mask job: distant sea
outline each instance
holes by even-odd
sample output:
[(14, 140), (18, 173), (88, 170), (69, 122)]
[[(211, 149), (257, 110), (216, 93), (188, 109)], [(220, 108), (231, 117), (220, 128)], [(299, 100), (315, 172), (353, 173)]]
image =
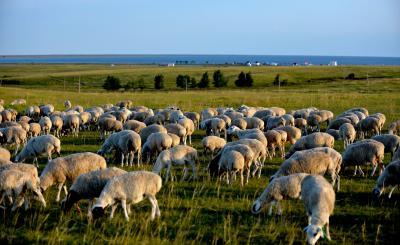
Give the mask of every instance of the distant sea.
[(345, 56), (303, 56), (281, 55), (33, 55), (31, 56), (0, 56), (0, 63), (37, 63), (60, 64), (64, 63), (97, 64), (163, 64), (174, 63), (178, 65), (183, 64), (193, 65), (214, 64), (245, 64), (246, 62), (270, 65), (294, 65), (292, 64), (305, 65), (309, 64), (318, 65), (327, 65), (335, 60), (338, 65), (379, 65), (396, 66), (400, 65), (400, 57), (367, 57)]

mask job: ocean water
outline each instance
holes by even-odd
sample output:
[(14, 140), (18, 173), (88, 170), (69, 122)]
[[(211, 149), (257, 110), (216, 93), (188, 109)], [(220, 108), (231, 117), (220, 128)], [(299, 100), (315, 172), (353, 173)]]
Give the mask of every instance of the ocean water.
[(258, 62), (262, 64), (285, 65), (292, 65), (295, 63), (301, 65), (307, 64), (320, 65), (326, 65), (335, 60), (338, 65), (400, 65), (400, 57), (367, 57), (345, 56), (301, 56), (279, 55), (38, 55), (36, 56), (0, 56), (0, 63), (51, 63), (55, 64), (70, 63), (97, 64), (165, 64), (169, 63), (197, 65), (206, 64), (242, 64), (248, 62), (254, 63)]

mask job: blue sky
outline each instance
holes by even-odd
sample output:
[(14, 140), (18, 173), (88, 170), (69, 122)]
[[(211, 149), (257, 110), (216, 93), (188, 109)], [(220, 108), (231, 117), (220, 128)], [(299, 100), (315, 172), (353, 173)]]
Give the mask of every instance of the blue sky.
[(338, 55), (361, 56), (400, 56), (400, 0), (395, 0), (278, 0), (274, 1), (264, 0), (250, 0), (246, 1), (230, 0), (180, 0), (159, 1), (151, 0), (17, 0), (0, 0), (0, 54), (6, 55), (17, 54), (250, 54), (273, 55)]

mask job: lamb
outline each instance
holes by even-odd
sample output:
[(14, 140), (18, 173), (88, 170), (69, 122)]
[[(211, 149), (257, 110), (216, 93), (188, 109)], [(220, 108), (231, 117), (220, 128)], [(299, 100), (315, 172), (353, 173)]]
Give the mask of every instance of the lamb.
[(161, 125), (153, 124), (154, 125), (150, 125), (142, 129), (140, 133), (141, 140), (142, 142), (146, 142), (148, 137), (153, 133), (162, 132), (167, 133), (167, 129)]
[(146, 127), (146, 124), (142, 122), (135, 120), (127, 120), (123, 125), (123, 129), (126, 130), (130, 130), (134, 131), (139, 134), (142, 129)]
[(162, 180), (159, 175), (145, 171), (133, 171), (113, 178), (106, 184), (95, 204), (92, 208), (93, 218), (98, 218), (104, 214), (104, 210), (107, 206), (111, 206), (110, 220), (112, 219), (118, 203), (116, 202), (120, 201), (124, 212), (125, 219), (129, 222), (130, 205), (140, 202), (145, 198), (148, 198), (152, 206), (152, 209), (150, 219), (153, 220), (156, 216), (160, 217), (160, 211), (155, 196), (160, 190), (162, 186)]
[(194, 124), (196, 129), (199, 129), (200, 123), (200, 114), (196, 112), (185, 112), (184, 115), (186, 117), (190, 119), (191, 119)]
[(233, 181), (233, 177), (237, 175), (236, 174), (238, 171), (240, 175), (240, 183), (243, 188), (243, 172), (245, 165), (245, 161), (243, 156), (240, 152), (233, 150), (229, 151), (224, 151), (219, 162), (219, 170), (223, 169), (226, 173), (226, 177), (227, 183), (228, 184)]
[(254, 215), (260, 213), (263, 207), (269, 207), (268, 215), (271, 215), (273, 206), (276, 205), (278, 209), (278, 214), (281, 215), (282, 213), (282, 209), (280, 205), (280, 200), (289, 198), (294, 199), (299, 199), (301, 192), (301, 184), (304, 178), (310, 174), (302, 173), (296, 173), (286, 176), (284, 176), (273, 179), (268, 185), (260, 197), (258, 197), (252, 206), (251, 211)]
[(0, 147), (0, 159), (8, 160), (9, 161), (11, 157), (11, 155), (9, 151), (7, 149)]
[(350, 143), (351, 145), (354, 141), (356, 136), (356, 132), (355, 129), (352, 124), (348, 123), (343, 123), (339, 128), (339, 133), (340, 137), (344, 142), (344, 150)]
[[(80, 119), (78, 115), (72, 114), (68, 114), (70, 115), (66, 115), (63, 119), (63, 126), (66, 130), (70, 130), (75, 137), (78, 137), (79, 130), (80, 124)], [(123, 125), (119, 125), (122, 126), (118, 129), (121, 129)], [(103, 129), (104, 130), (102, 127), (101, 130)]]
[(61, 136), (61, 132), (63, 125), (63, 121), (61, 117), (57, 116), (51, 116), (50, 119), (51, 119), (52, 127), (53, 131), (55, 136), (59, 138)]
[(215, 152), (221, 149), (225, 146), (226, 142), (226, 140), (216, 136), (207, 136), (202, 139), (201, 143), (204, 149), (204, 156), (206, 155), (207, 151), (211, 152), (211, 157), (213, 158)]
[(342, 160), (339, 153), (332, 149), (328, 151), (327, 147), (323, 147), (319, 148), (315, 148), (306, 150), (298, 151), (290, 157), (290, 158), (283, 162), (279, 169), (275, 174), (271, 176), (270, 180), (283, 175), (288, 175), (296, 173), (303, 173), (323, 175), (327, 174), (330, 175), (333, 187), (337, 182), (337, 190), (340, 190), (340, 178), (339, 173), (341, 168)]
[[(168, 149), (172, 147), (172, 137), (168, 134), (164, 132), (158, 132), (156, 133), (152, 133), (147, 139), (145, 143), (142, 148), (142, 156), (146, 156), (146, 162), (148, 163), (150, 160), (152, 155), (154, 154), (156, 155), (164, 150)], [(178, 143), (180, 139), (178, 136)]]
[(56, 202), (60, 201), (61, 190), (64, 186), (65, 195), (69, 194), (65, 185), (64, 185), (67, 180), (73, 182), (79, 175), (95, 170), (102, 169), (106, 169), (106, 163), (105, 159), (101, 156), (90, 152), (83, 152), (69, 155), (64, 157), (59, 157), (48, 162), (45, 168), (42, 172), (40, 176), (40, 186), (43, 192), (47, 190), (50, 187), (56, 184), (58, 185), (58, 190), (56, 198)]
[(188, 171), (185, 164), (191, 165), (192, 169), (192, 178), (195, 179), (196, 177), (196, 169), (195, 165), (198, 158), (197, 150), (189, 146), (179, 145), (174, 147), (167, 150), (162, 151), (158, 157), (153, 167), (153, 172), (159, 174), (163, 168), (168, 168), (165, 177), (165, 183), (167, 183), (170, 174), (170, 170), (173, 164), (178, 165), (184, 165), (184, 174), (182, 180), (186, 178)]
[(38, 185), (37, 179), (33, 178), (29, 172), (25, 172), (14, 169), (8, 169), (0, 172), (0, 188), (1, 198), (0, 202), (1, 204), (6, 196), (13, 205), (11, 210), (14, 211), (21, 205), (25, 199), (25, 209), (29, 209), (28, 208), (29, 203), (25, 194), (26, 191), (31, 191), (37, 198), (41, 202), (44, 207), (46, 207), (46, 203), (42, 194), (39, 188), (39, 183)]
[(301, 138), (301, 130), (295, 127), (291, 126), (282, 126), (284, 127), (280, 127), (273, 129), (276, 130), (282, 130), (286, 132), (287, 134), (287, 142), (288, 140), (291, 144), (295, 144), (297, 140)]
[(27, 137), (27, 133), (22, 127), (12, 126), (13, 127), (0, 128), (0, 140), (3, 144), (4, 143), (12, 145), (15, 144), (16, 146), (15, 150), (14, 155), (16, 155), (18, 151), (21, 144), (25, 144), (26, 142)]
[(385, 149), (385, 153), (391, 153), (391, 157), (393, 158), (393, 156), (396, 151), (396, 150), (400, 148), (400, 137), (396, 135), (390, 134), (383, 134), (372, 137), (372, 139), (382, 143), (384, 145)]
[(100, 138), (103, 139), (108, 132), (117, 132), (121, 131), (123, 127), (122, 122), (119, 121), (115, 119), (109, 118), (99, 119), (100, 133)]
[(384, 149), (384, 145), (378, 141), (372, 140), (362, 140), (348, 146), (343, 154), (343, 163), (344, 167), (351, 166), (355, 166), (354, 174), (355, 176), (358, 170), (364, 176), (364, 172), (362, 171), (360, 166), (363, 165), (372, 164), (374, 168), (372, 172), (371, 176), (373, 176), (375, 172), (378, 164), (382, 173), (383, 167)]
[(284, 142), (285, 144), (286, 140), (284, 141), (283, 142), (281, 133), (275, 130), (269, 130), (263, 134), (265, 135), (265, 136), (267, 140), (268, 144), (267, 143), (268, 148), (272, 150), (271, 154), (270, 155), (270, 159), (272, 159), (272, 157), (275, 157), (275, 148), (278, 147), (278, 148), (281, 153), (281, 157), (284, 158), (285, 156), (285, 147)]
[(88, 216), (90, 218), (92, 218), (91, 207), (94, 201), (94, 199), (99, 197), (104, 187), (111, 178), (122, 175), (128, 172), (127, 171), (114, 167), (110, 167), (112, 168), (101, 169), (82, 174), (75, 180), (70, 188), (69, 192), (66, 198), (61, 201), (61, 209), (65, 212), (69, 212), (73, 205), (77, 203), (82, 199), (89, 199)]
[(399, 135), (400, 137), (400, 120), (398, 120), (393, 122), (389, 125), (388, 129), (388, 133), (390, 134)]
[(298, 128), (305, 134), (307, 134), (307, 120), (302, 118), (296, 118), (294, 121), (294, 126)]
[[(311, 175), (304, 178), (301, 185), (301, 198), (304, 204), (308, 218), (308, 225), (305, 229), (307, 236), (307, 240), (308, 244), (315, 244), (320, 237), (325, 237), (329, 240), (331, 240), (329, 229), (329, 218), (332, 214), (334, 209), (335, 197), (335, 193), (331, 184), (326, 181), (322, 176), (317, 176)], [(326, 232), (324, 235), (323, 228), (326, 224)]]
[(375, 186), (372, 193), (375, 200), (378, 200), (384, 191), (385, 187), (391, 187), (390, 193), (389, 193), (388, 197), (391, 198), (392, 194), (396, 187), (400, 186), (400, 161), (398, 160), (390, 163), (379, 177)]
[(326, 133), (317, 132), (306, 136), (301, 137), (294, 145), (293, 144), (286, 155), (286, 158), (288, 158), (297, 151), (314, 148), (317, 147), (328, 147), (333, 148), (334, 144), (334, 138), (330, 135)]
[(27, 136), (30, 138), (39, 136), (41, 132), (41, 127), (39, 123), (30, 123), (29, 126), (30, 124), (29, 132), (28, 130)]
[(121, 154), (121, 167), (125, 166), (124, 165), (124, 161), (126, 158), (126, 166), (131, 165), (129, 166), (133, 166), (134, 153), (137, 153), (137, 165), (140, 166), (141, 146), (141, 141), (140, 137), (136, 132), (129, 130), (122, 130), (122, 131), (114, 133), (107, 138), (98, 152), (98, 154), (103, 156), (104, 154), (109, 153), (113, 150), (115, 150)]
[(44, 135), (36, 137), (30, 139), (26, 145), (16, 157), (15, 160), (17, 162), (22, 162), (26, 160), (28, 158), (33, 157), (34, 159), (33, 163), (36, 163), (37, 168), (38, 166), (38, 162), (37, 158), (38, 156), (43, 154), (47, 154), (49, 160), (53, 159), (52, 158), (52, 153), (56, 153), (59, 157), (60, 156), (61, 144), (60, 140), (57, 138), (51, 135)]
[(44, 135), (48, 135), (49, 134), (52, 127), (52, 123), (49, 117), (45, 116), (46, 117), (42, 117), (39, 121), (39, 123), (41, 126), (42, 131)]

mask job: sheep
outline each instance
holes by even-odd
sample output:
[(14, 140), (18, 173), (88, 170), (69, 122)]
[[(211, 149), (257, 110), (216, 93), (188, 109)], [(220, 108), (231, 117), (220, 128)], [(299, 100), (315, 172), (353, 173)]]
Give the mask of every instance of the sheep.
[(146, 124), (142, 122), (135, 120), (127, 120), (123, 125), (123, 129), (126, 130), (131, 130), (137, 132), (135, 133), (140, 133), (141, 130), (146, 127)]
[(289, 175), (276, 178), (271, 181), (260, 196), (255, 200), (252, 206), (251, 211), (254, 215), (260, 213), (263, 207), (269, 207), (268, 215), (271, 215), (273, 206), (276, 205), (278, 210), (278, 214), (281, 215), (282, 213), (282, 209), (280, 205), (280, 200), (289, 198), (293, 199), (297, 199), (300, 197), (301, 189), (301, 183), (305, 177), (306, 177), (310, 174), (302, 173), (297, 173)]
[(170, 113), (170, 118), (169, 122), (172, 123), (177, 123), (179, 119), (179, 118), (183, 117), (183, 113), (182, 111), (178, 109), (179, 110), (172, 110)]
[(257, 128), (261, 130), (264, 130), (264, 121), (256, 117), (254, 117), (246, 118), (248, 117), (244, 118), (245, 121), (246, 119), (247, 124), (246, 129), (250, 129)]
[[(308, 244), (315, 244), (320, 237), (326, 238), (329, 240), (331, 240), (329, 229), (329, 218), (332, 214), (334, 209), (335, 197), (335, 193), (331, 184), (326, 181), (322, 176), (309, 175), (302, 180), (301, 187), (301, 198), (304, 204), (308, 218), (308, 225), (305, 229), (307, 236), (307, 240)], [(326, 226), (326, 233), (323, 232), (323, 227)]]
[(275, 148), (278, 147), (278, 148), (281, 153), (281, 157), (284, 158), (285, 156), (285, 146), (284, 144), (286, 141), (287, 140), (283, 141), (282, 138), (282, 134), (279, 132), (275, 130), (269, 130), (263, 134), (265, 135), (265, 136), (267, 140), (267, 144), (268, 148), (272, 150), (271, 154), (270, 155), (270, 159), (272, 159), (272, 157), (275, 157)]
[(26, 104), (26, 100), (24, 99), (15, 99), (17, 100), (13, 100), (10, 104), (11, 105), (25, 105)]
[(341, 167), (342, 162), (342, 158), (339, 153), (334, 150), (327, 147), (320, 147), (306, 150), (298, 151), (285, 161), (281, 165), (279, 169), (275, 174), (271, 176), (270, 180), (283, 175), (288, 175), (296, 173), (303, 173), (323, 175), (327, 174), (330, 175), (333, 187), (336, 183), (337, 190), (340, 190), (340, 178), (339, 174)]
[(315, 131), (320, 132), (320, 124), (322, 121), (322, 117), (319, 115), (314, 113), (314, 114), (311, 113), (307, 118), (307, 124), (313, 133)]
[(16, 163), (17, 162), (22, 162), (26, 159), (32, 157), (34, 158), (33, 163), (36, 163), (37, 168), (38, 166), (38, 162), (37, 157), (42, 154), (47, 154), (49, 160), (53, 159), (52, 158), (52, 153), (56, 153), (59, 157), (60, 155), (61, 147), (61, 143), (59, 139), (51, 135), (43, 135), (36, 137), (32, 138), (28, 141), (26, 145), (21, 151), (15, 158)]
[(388, 197), (391, 198), (392, 194), (396, 187), (400, 186), (400, 161), (398, 160), (390, 163), (379, 177), (375, 186), (372, 193), (375, 200), (377, 200), (381, 196), (384, 191), (385, 187), (391, 187)]
[(377, 118), (379, 122), (379, 127), (378, 127), (379, 129), (378, 134), (381, 134), (381, 131), (386, 121), (386, 116), (382, 113), (377, 113), (370, 115), (370, 117)]
[[(233, 166), (235, 162), (230, 161), (231, 155), (225, 153), (231, 151), (235, 151), (240, 153), (243, 157), (243, 167), (236, 168), (240, 173), (242, 177), (243, 171), (246, 170), (246, 184), (248, 183), (250, 175), (250, 169), (252, 164), (255, 160), (255, 154), (253, 150), (247, 145), (243, 144), (234, 144), (236, 145), (231, 145), (224, 147), (221, 153), (221, 157), (218, 162), (218, 169), (217, 171), (210, 166), (208, 167), (212, 176), (219, 175), (222, 177), (222, 175), (226, 170), (226, 174), (229, 175), (229, 169), (225, 168), (221, 168), (221, 164), (222, 165), (229, 163), (228, 166)], [(239, 166), (241, 166), (241, 157), (236, 157), (236, 163), (239, 163)], [(241, 177), (241, 186), (243, 186), (243, 181)], [(235, 177), (235, 174), (232, 176), (232, 171), (230, 177)]]
[(54, 106), (50, 104), (46, 104), (48, 105), (43, 105), (39, 106), (40, 110), (40, 115), (43, 116), (50, 116), (51, 114), (54, 110)]
[(130, 108), (132, 106), (133, 102), (131, 100), (127, 99), (122, 101), (121, 101), (116, 104), (116, 106), (120, 107), (121, 108)]
[(268, 130), (276, 128), (283, 126), (285, 126), (286, 122), (284, 118), (280, 116), (266, 116), (268, 117), (264, 117), (263, 119), (266, 125), (266, 127)]
[(21, 144), (25, 144), (26, 142), (27, 136), (27, 132), (23, 129), (21, 127), (13, 126), (12, 127), (2, 128), (0, 128), (0, 139), (2, 143), (11, 144), (11, 145), (15, 144), (16, 146), (14, 153), (14, 155), (16, 155), (18, 151)]
[(295, 122), (294, 122), (295, 120), (293, 116), (289, 114), (285, 114), (281, 117), (285, 120), (285, 125), (282, 126), (295, 126)]
[(329, 129), (325, 132), (331, 135), (333, 137), (334, 137), (335, 140), (339, 140), (340, 138), (339, 130), (331, 129)]
[(9, 151), (7, 149), (0, 147), (0, 158), (8, 160), (10, 160), (11, 156)]
[(6, 196), (13, 204), (11, 211), (15, 211), (21, 205), (25, 199), (25, 209), (28, 209), (29, 202), (25, 194), (26, 191), (31, 191), (43, 205), (43, 207), (46, 207), (46, 203), (44, 198), (40, 190), (39, 185), (36, 178), (32, 178), (31, 173), (27, 172), (20, 171), (16, 169), (8, 169), (0, 172), (0, 188), (1, 198), (0, 202), (1, 204)]
[(152, 124), (154, 125), (150, 125), (142, 129), (140, 132), (141, 141), (144, 142), (146, 142), (148, 137), (153, 133), (160, 132), (162, 132), (167, 133), (167, 129), (163, 126), (162, 125)]
[(219, 162), (219, 170), (221, 170), (222, 169), (226, 171), (226, 176), (227, 184), (228, 184), (233, 181), (233, 177), (235, 176), (238, 171), (240, 175), (240, 182), (242, 188), (243, 186), (243, 171), (245, 166), (244, 159), (243, 155), (237, 151), (233, 150), (229, 151), (227, 151), (223, 153)]
[(319, 123), (327, 122), (327, 126), (328, 126), (330, 122), (333, 118), (334, 114), (330, 111), (326, 110), (314, 110), (316, 111), (312, 111), (311, 110), (310, 115), (315, 114), (319, 115), (321, 118), (321, 122)]
[(400, 120), (398, 120), (393, 122), (389, 125), (388, 129), (388, 133), (390, 134), (399, 135), (400, 137)]
[(231, 125), (234, 126), (235, 126), (243, 130), (247, 128), (247, 121), (245, 119), (241, 118), (235, 118), (237, 119), (233, 119)]
[(330, 124), (329, 124), (327, 129), (333, 129), (338, 130), (341, 125), (345, 123), (350, 123), (350, 124), (352, 123), (350, 119), (342, 117), (338, 117), (340, 118), (337, 118), (331, 121)]
[(91, 119), (91, 114), (88, 112), (84, 112), (86, 111), (82, 112), (78, 115), (80, 120), (80, 123), (79, 124), (82, 130), (90, 128), (89, 127), (89, 126)]
[[(80, 120), (79, 116), (74, 114), (69, 114), (71, 115), (66, 115), (63, 119), (63, 128), (66, 130), (71, 130), (73, 136), (78, 137), (79, 130), (80, 124)], [(123, 128), (121, 124), (119, 129)], [(101, 130), (104, 130), (104, 128), (101, 128)]]
[(109, 118), (99, 119), (100, 133), (100, 138), (103, 139), (108, 132), (117, 132), (121, 131), (123, 127), (121, 122), (115, 119)]
[(232, 120), (229, 116), (225, 115), (219, 115), (214, 118), (219, 118), (225, 121), (226, 127), (229, 127), (231, 125), (232, 121)]
[(90, 218), (92, 218), (91, 207), (94, 201), (94, 199), (99, 197), (104, 187), (111, 178), (127, 173), (126, 171), (115, 167), (110, 167), (112, 168), (100, 169), (79, 175), (79, 177), (75, 179), (69, 190), (67, 197), (61, 201), (61, 208), (63, 212), (67, 212), (71, 209), (73, 205), (77, 203), (82, 199), (89, 199), (88, 216)]
[(165, 183), (169, 182), (167, 181), (170, 174), (170, 170), (173, 164), (178, 165), (184, 165), (184, 174), (182, 177), (182, 181), (187, 177), (188, 171), (185, 164), (191, 165), (192, 169), (192, 178), (195, 179), (196, 177), (196, 169), (195, 165), (198, 157), (197, 150), (189, 146), (179, 145), (166, 150), (162, 151), (158, 157), (153, 167), (153, 172), (159, 174), (163, 168), (168, 168), (165, 177)]
[(26, 115), (33, 118), (37, 118), (40, 114), (40, 108), (37, 106), (30, 106), (25, 109), (25, 115)]
[(269, 110), (270, 110), (277, 116), (284, 116), (282, 115), (286, 114), (286, 112), (284, 108), (276, 107), (270, 107)]
[(272, 110), (268, 109), (261, 109), (263, 110), (259, 110), (253, 114), (253, 117), (256, 117), (261, 119), (268, 116), (276, 116), (276, 115)]
[(324, 146), (328, 147), (333, 148), (334, 144), (334, 138), (330, 135), (326, 133), (316, 132), (302, 137), (293, 145), (291, 147), (285, 157), (288, 158), (292, 155), (297, 151), (314, 148), (317, 147), (324, 147)]
[(344, 150), (350, 143), (351, 145), (354, 141), (356, 136), (356, 132), (355, 129), (352, 124), (348, 123), (343, 123), (339, 128), (339, 133), (340, 137), (344, 142)]
[(64, 107), (68, 109), (70, 109), (72, 106), (72, 104), (70, 100), (66, 100), (65, 102), (64, 100)]
[(68, 192), (64, 182), (69, 181), (73, 182), (79, 175), (95, 170), (102, 169), (106, 169), (106, 162), (104, 158), (100, 155), (89, 152), (83, 152), (57, 158), (49, 161), (40, 176), (40, 186), (43, 192), (47, 190), (50, 187), (56, 184), (58, 185), (58, 190), (56, 198), (56, 202), (60, 202), (60, 196), (62, 188), (64, 187), (65, 196)]
[(196, 129), (201, 129), (199, 128), (200, 124), (200, 114), (196, 112), (185, 112), (184, 115), (185, 116), (193, 121), (194, 124)]
[(176, 136), (178, 135), (172, 133), (168, 133), (169, 136), (171, 137), (172, 141), (171, 147), (173, 147), (180, 144), (180, 140), (179, 136)]
[(45, 116), (46, 117), (41, 117), (41, 120), (40, 118), (39, 123), (41, 126), (42, 133), (45, 135), (49, 134), (52, 127), (52, 123), (49, 117)]
[(53, 116), (53, 115), (49, 118), (51, 119), (52, 127), (53, 132), (55, 136), (59, 138), (61, 135), (61, 131), (63, 126), (63, 122), (62, 118), (58, 116)]
[(351, 166), (355, 166), (354, 174), (355, 176), (358, 170), (363, 176), (364, 174), (360, 166), (363, 165), (372, 164), (374, 168), (372, 172), (371, 176), (373, 176), (375, 172), (378, 164), (382, 172), (383, 169), (384, 145), (378, 141), (372, 140), (362, 140), (348, 146), (343, 154), (343, 167)]
[(218, 113), (214, 108), (207, 108), (205, 109), (201, 112), (201, 120), (203, 121), (207, 119), (209, 119), (219, 114)]
[(41, 127), (39, 123), (30, 123), (29, 126), (30, 124), (29, 132), (28, 130), (27, 136), (30, 138), (39, 136), (41, 132)]
[(129, 222), (130, 205), (140, 202), (145, 198), (148, 198), (152, 206), (150, 219), (154, 220), (155, 216), (160, 217), (160, 211), (155, 196), (160, 190), (162, 186), (162, 180), (159, 175), (145, 171), (133, 171), (113, 178), (109, 181), (107, 183), (96, 202), (92, 208), (93, 218), (98, 218), (104, 214), (104, 210), (107, 206), (111, 206), (110, 220), (112, 219), (118, 203), (116, 202), (120, 202), (124, 212), (125, 219)]
[(211, 133), (216, 136), (220, 137), (220, 133), (224, 131), (225, 141), (227, 138), (226, 124), (224, 120), (219, 118), (210, 118), (212, 119), (207, 119), (202, 121), (200, 125), (200, 128), (206, 130), (206, 134), (209, 135)]
[(223, 114), (231, 118), (231, 120), (239, 119), (240, 118), (244, 118), (244, 115), (242, 113), (232, 110), (228, 110)]
[(360, 139), (364, 139), (366, 135), (372, 136), (376, 134), (379, 134), (380, 130), (379, 131), (380, 123), (379, 119), (378, 119), (374, 117), (366, 117), (366, 118), (360, 121), (359, 122), (356, 126), (358, 133)]
[(207, 151), (211, 152), (211, 157), (213, 158), (215, 152), (221, 149), (225, 146), (226, 142), (226, 140), (216, 136), (207, 136), (202, 139), (201, 143), (204, 149), (204, 156), (205, 156)]
[(346, 111), (347, 112), (355, 112), (353, 113), (359, 112), (363, 113), (365, 116), (369, 116), (369, 113), (367, 109), (365, 108), (359, 107), (361, 108), (352, 108)]
[(307, 134), (307, 120), (302, 118), (296, 118), (294, 121), (294, 126), (298, 128), (305, 134)]
[(372, 137), (372, 139), (382, 143), (384, 145), (385, 149), (385, 153), (390, 153), (392, 158), (397, 149), (399, 149), (400, 147), (400, 137), (396, 135), (388, 134), (383, 134)]
[(287, 142), (288, 140), (291, 144), (295, 144), (297, 140), (301, 138), (301, 130), (295, 127), (291, 126), (282, 126), (284, 127), (280, 127), (273, 129), (276, 130), (282, 130), (286, 132), (287, 134)]
[[(155, 132), (157, 133), (152, 133), (147, 139), (142, 148), (142, 156), (146, 156), (146, 162), (148, 163), (150, 160), (152, 155), (154, 154), (156, 155), (164, 150), (168, 149), (172, 147), (172, 137), (168, 134), (164, 132)], [(181, 139), (178, 139), (178, 143), (179, 141)]]
[(133, 166), (134, 153), (137, 153), (137, 165), (140, 165), (141, 148), (142, 148), (140, 136), (135, 132), (131, 130), (121, 130), (123, 131), (113, 133), (106, 139), (101, 148), (98, 152), (98, 154), (104, 156), (104, 154), (109, 153), (113, 150), (115, 150), (121, 154), (121, 167), (125, 166), (124, 165), (124, 161), (126, 158), (126, 166), (131, 165), (129, 166)]
[(183, 139), (183, 142), (185, 146), (186, 144), (186, 139), (189, 138), (189, 145), (192, 145), (192, 134), (194, 133), (195, 127), (195, 126), (192, 120), (188, 118), (184, 117), (182, 117), (178, 119), (178, 124), (182, 126), (186, 129), (186, 134)]
[(12, 118), (12, 112), (9, 110), (3, 110), (2, 112), (1, 110), (2, 121), (5, 122), (9, 121), (13, 121)]

